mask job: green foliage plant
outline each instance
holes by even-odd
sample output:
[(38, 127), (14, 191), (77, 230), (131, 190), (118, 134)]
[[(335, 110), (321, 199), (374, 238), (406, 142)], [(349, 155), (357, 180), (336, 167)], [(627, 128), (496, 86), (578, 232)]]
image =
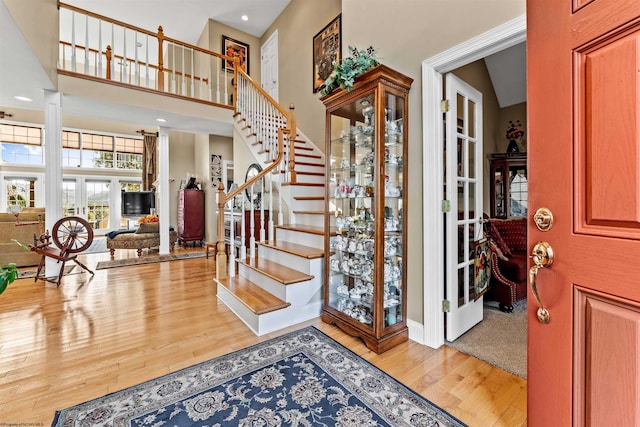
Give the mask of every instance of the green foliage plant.
[(334, 62), (334, 69), (325, 82), (325, 84), (321, 91), (322, 96), (326, 96), (338, 88), (346, 90), (351, 90), (357, 77), (379, 64), (374, 48), (371, 46), (365, 50), (359, 50), (354, 46), (348, 46), (350, 55), (342, 60), (339, 65)]
[(15, 263), (8, 263), (0, 266), (0, 295), (4, 292), (9, 284), (13, 282), (18, 276), (18, 272), (17, 267)]

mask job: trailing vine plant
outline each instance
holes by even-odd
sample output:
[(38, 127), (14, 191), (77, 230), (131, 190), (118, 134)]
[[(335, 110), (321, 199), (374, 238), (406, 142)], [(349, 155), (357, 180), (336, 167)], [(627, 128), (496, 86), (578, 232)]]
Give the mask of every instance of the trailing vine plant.
[(348, 91), (352, 89), (356, 78), (360, 75), (379, 64), (374, 48), (371, 46), (365, 50), (359, 50), (354, 46), (348, 46), (350, 56), (343, 58), (339, 65), (334, 62), (334, 69), (325, 82), (324, 86), (321, 90), (321, 95), (328, 95), (336, 89), (340, 88)]

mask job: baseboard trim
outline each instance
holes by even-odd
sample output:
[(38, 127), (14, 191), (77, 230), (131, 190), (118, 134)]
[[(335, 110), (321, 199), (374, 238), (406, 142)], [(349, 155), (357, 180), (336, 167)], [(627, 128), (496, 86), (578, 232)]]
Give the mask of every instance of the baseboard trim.
[(424, 337), (424, 325), (418, 322), (414, 321), (410, 319), (407, 319), (407, 324), (409, 335), (409, 339), (418, 343), (425, 346)]

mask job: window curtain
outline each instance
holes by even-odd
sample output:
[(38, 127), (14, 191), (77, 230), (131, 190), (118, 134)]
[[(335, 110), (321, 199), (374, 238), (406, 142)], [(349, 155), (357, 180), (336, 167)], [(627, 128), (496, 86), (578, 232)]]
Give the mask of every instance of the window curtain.
[(157, 136), (154, 134), (149, 134), (145, 133), (144, 136), (143, 159), (142, 164), (142, 190), (147, 191), (151, 190), (152, 184), (156, 180), (157, 174), (156, 160), (157, 154)]

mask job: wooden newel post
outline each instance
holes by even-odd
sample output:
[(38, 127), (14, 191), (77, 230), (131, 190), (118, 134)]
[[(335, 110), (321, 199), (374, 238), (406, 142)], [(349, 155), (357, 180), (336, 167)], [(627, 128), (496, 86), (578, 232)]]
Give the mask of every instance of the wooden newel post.
[(218, 188), (218, 227), (216, 265), (216, 279), (224, 279), (228, 277), (227, 257), (225, 247), (224, 213), (224, 208), (226, 201), (226, 195), (224, 191), (224, 184), (219, 181)]
[(295, 108), (293, 103), (289, 107), (290, 111), (288, 140), (289, 138), (289, 178), (291, 183), (297, 182), (295, 167), (295, 142), (297, 135), (297, 127), (295, 115)]
[(163, 56), (163, 45), (164, 35), (162, 26), (159, 26), (158, 29), (158, 68), (157, 83), (158, 85), (157, 90), (163, 91), (165, 90), (164, 79)]
[(112, 53), (112, 49), (110, 45), (107, 45), (105, 54), (106, 60), (106, 78), (107, 80), (111, 80), (111, 71)]

